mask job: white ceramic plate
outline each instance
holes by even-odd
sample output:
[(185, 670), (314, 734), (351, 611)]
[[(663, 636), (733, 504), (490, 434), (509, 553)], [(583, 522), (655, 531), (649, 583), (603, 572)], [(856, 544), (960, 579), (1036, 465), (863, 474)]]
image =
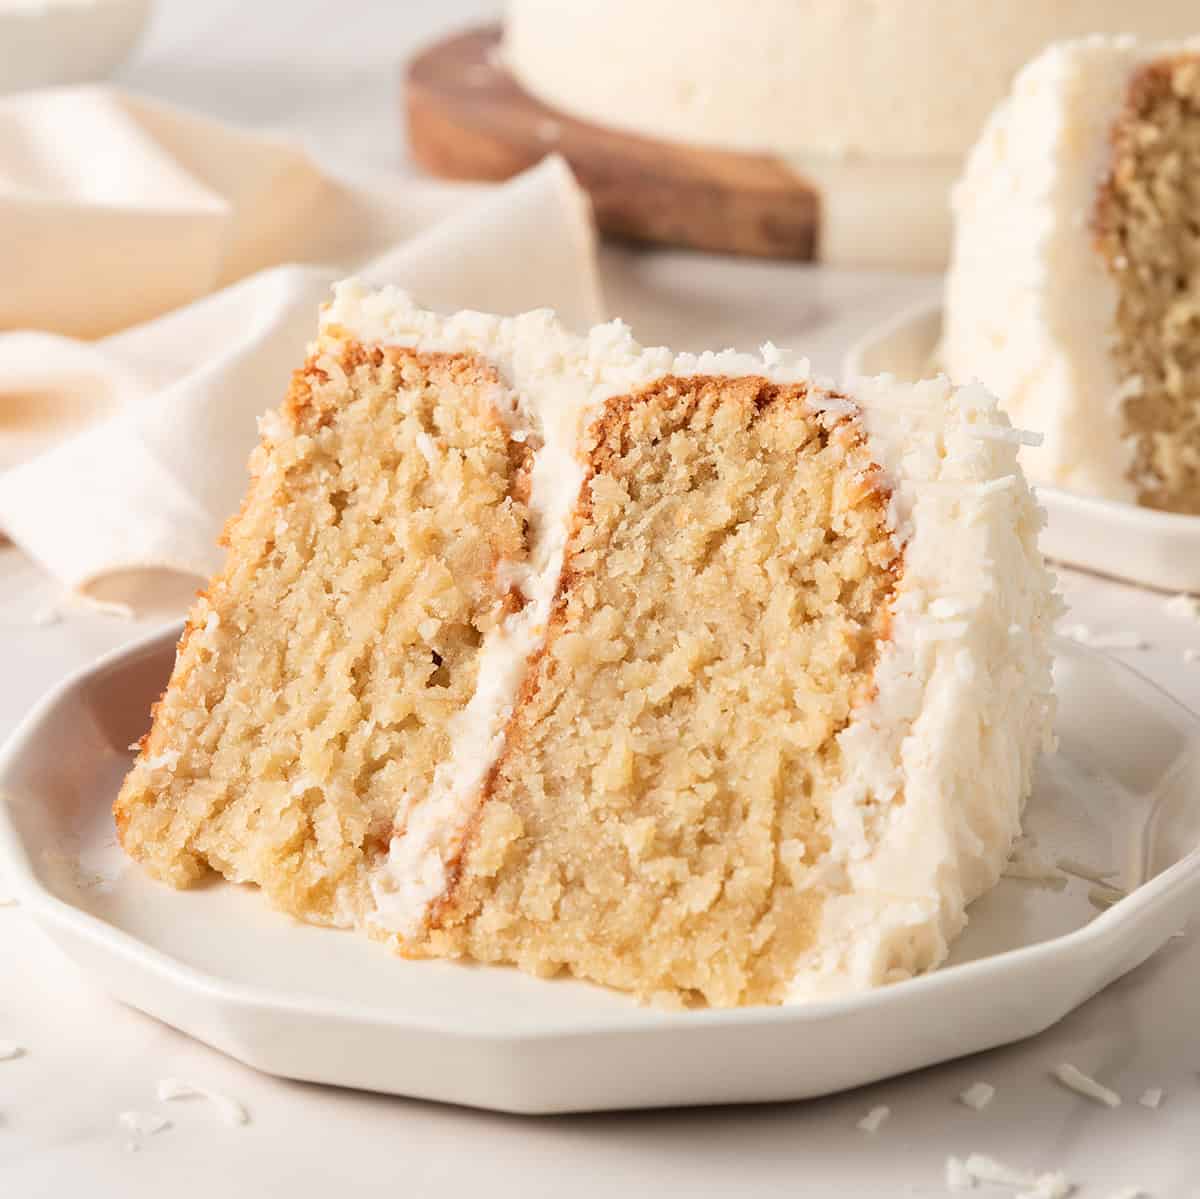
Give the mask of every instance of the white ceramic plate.
[[(1047, 556), (1063, 563), (1164, 590), (1200, 592), (1200, 517), (1160, 512), (1121, 502), (1095, 498), (1041, 485), (1036, 491), (1049, 519), (1040, 543)], [(904, 312), (868, 333), (850, 348), (843, 363), (844, 378), (887, 373), (911, 382), (935, 374), (933, 364), (942, 329), (941, 304), (928, 303)]]
[(269, 909), (253, 890), (218, 882), (180, 893), (147, 879), (116, 847), (110, 805), (131, 756), (126, 747), (145, 730), (148, 708), (169, 675), (178, 628), (105, 658), (59, 687), (31, 714), (0, 755), (0, 875), (62, 949), (110, 993), (250, 1065), (282, 1076), (520, 1112), (557, 1112), (609, 1108), (797, 1099), (827, 1093), (1026, 1037), (1043, 1029), (1149, 955), (1183, 925), (1200, 900), (1200, 721), (1123, 664), (1068, 643), (1058, 646), (1061, 752), (1042, 764), (1026, 820), (1040, 856), (1052, 862), (1063, 854), (1115, 872), (1130, 896), (1098, 915), (1081, 880), (1058, 892), (1007, 879), (979, 902), (949, 964), (933, 974), (863, 995), (793, 1007), (670, 1013), (640, 1007), (626, 997), (578, 982), (538, 980), (507, 969), (402, 960), (353, 934), (303, 926)]

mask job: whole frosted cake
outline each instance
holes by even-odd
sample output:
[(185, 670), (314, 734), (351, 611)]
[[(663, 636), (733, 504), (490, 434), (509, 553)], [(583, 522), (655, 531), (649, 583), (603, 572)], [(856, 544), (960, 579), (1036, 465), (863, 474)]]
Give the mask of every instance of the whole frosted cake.
[(955, 201), (957, 229), (946, 295), (943, 364), (955, 379), (980, 379), (997, 394), (1015, 421), (1045, 431), (1044, 445), (1023, 452), (1032, 478), (1072, 490), (1184, 513), (1200, 513), (1200, 41), (1146, 45), (1127, 39), (1090, 38), (1056, 45), (1024, 69), (973, 151)]
[(1057, 39), (1096, 33), (1126, 33), (1157, 39), (1188, 36), (1198, 28), (1195, 0), (947, 0), (613, 0), (602, 3), (563, 3), (558, 0), (508, 0), (504, 37), (504, 57), (523, 87), (552, 107), (594, 123), (657, 138), (785, 157), (821, 196), (820, 258), (840, 263), (942, 267), (950, 240), (948, 193), (965, 154), (1020, 66)]
[(443, 318), (414, 307), (401, 293), (341, 285), (281, 411), (265, 419), (246, 504), (228, 528), (228, 562), (192, 610), (171, 680), (115, 807), (122, 845), (158, 877), (182, 887), (213, 871), (260, 886), (276, 905), (308, 921), (359, 927), (408, 956), (465, 958), (578, 977), (674, 1003), (777, 1003), (815, 992), (880, 985), (936, 966), (965, 922), (965, 905), (998, 880), (1052, 715), (1047, 638), (1056, 603), (1036, 543), (1041, 518), (1016, 462), (1016, 434), (982, 388), (869, 380), (844, 395), (813, 382), (804, 363), (780, 352), (686, 356), (638, 346), (619, 322), (573, 337), (546, 311), (506, 319), (469, 312)]

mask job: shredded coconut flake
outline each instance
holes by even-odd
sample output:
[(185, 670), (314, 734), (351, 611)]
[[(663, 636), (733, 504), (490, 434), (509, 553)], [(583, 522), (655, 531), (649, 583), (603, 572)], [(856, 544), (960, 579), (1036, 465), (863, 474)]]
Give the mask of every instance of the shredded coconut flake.
[(1140, 650), (1148, 648), (1148, 643), (1137, 633), (1130, 631), (1119, 631), (1106, 634), (1102, 633), (1093, 635), (1090, 645), (1095, 648), (1101, 649), (1124, 650)]
[(1165, 601), (1163, 607), (1167, 614), (1173, 618), (1180, 620), (1200, 623), (1200, 597), (1185, 593), (1181, 593), (1174, 596)]
[(127, 620), (133, 620), (135, 616), (134, 610), (131, 605), (122, 602), (97, 599), (82, 593), (78, 596), (80, 604), (84, 607), (101, 614), (112, 616)]
[(143, 765), (150, 770), (162, 770), (173, 771), (178, 764), (181, 754), (179, 750), (168, 750), (156, 756), (146, 759)]
[(24, 1055), (25, 1051), (23, 1047), (16, 1043), (11, 1041), (0, 1041), (0, 1061), (12, 1060), (20, 1057)]
[[(858, 406), (850, 401), (833, 396), (810, 394), (807, 398), (807, 407), (813, 412), (826, 412), (841, 416), (855, 416), (859, 411)], [(769, 341), (762, 348), (764, 359), (771, 365), (781, 362), (783, 357), (782, 352)]]
[(968, 622), (961, 620), (957, 620), (934, 624), (925, 624), (918, 630), (918, 636), (927, 643), (935, 643), (955, 641), (965, 639), (970, 628)]
[(197, 1097), (204, 1098), (213, 1104), (223, 1122), (231, 1126), (248, 1124), (249, 1118), (246, 1109), (236, 1100), (219, 1092), (190, 1084), (175, 1078), (163, 1078), (157, 1085), (157, 1096), (160, 1101), (167, 1101)]
[(962, 1191), (972, 1189), (975, 1184), (975, 1179), (967, 1169), (965, 1164), (961, 1159), (952, 1156), (947, 1159), (945, 1169), (945, 1178), (947, 1187), (954, 1191)]
[(856, 1127), (868, 1133), (875, 1133), (889, 1117), (891, 1113), (889, 1107), (881, 1105), (872, 1108), (867, 1114), (858, 1121)]
[(1039, 1175), (1011, 1168), (983, 1154), (970, 1154), (965, 1161), (951, 1156), (946, 1162), (946, 1184), (952, 1190), (967, 1190), (979, 1183), (1009, 1187), (1020, 1191), (1025, 1199), (1066, 1199), (1076, 1189), (1061, 1172), (1050, 1172)]
[(1099, 885), (1091, 887), (1088, 892), (1088, 899), (1091, 904), (1101, 910), (1108, 910), (1128, 893), (1107, 883), (1103, 883)]
[(1052, 1172), (1038, 1177), (1032, 1190), (1023, 1199), (1066, 1199), (1073, 1194), (1076, 1188), (1061, 1172)]
[(959, 1101), (966, 1106), (978, 1112), (984, 1110), (992, 1101), (995, 1095), (995, 1087), (985, 1082), (976, 1082), (959, 1094)]
[(5, 893), (0, 893), (0, 907), (16, 906), (17, 902), (15, 898)]
[(34, 625), (40, 627), (47, 627), (55, 625), (63, 621), (62, 613), (52, 605), (45, 605), (34, 612), (32, 618)]
[(1112, 886), (1108, 881), (1117, 873), (1112, 870), (1102, 871), (1076, 859), (1068, 857), (1061, 857), (1056, 860), (1055, 866), (1062, 872), (1087, 881), (1106, 886)]
[(1086, 624), (1072, 624), (1061, 629), (1063, 636), (1089, 647), (1097, 649), (1118, 650), (1140, 650), (1148, 648), (1148, 643), (1138, 633), (1131, 631), (1117, 631), (1106, 633), (1093, 632)]
[(418, 449), (428, 464), (433, 465), (437, 459), (437, 452), (435, 444), (429, 433), (421, 431), (416, 434), (415, 441)]
[(1165, 1093), (1162, 1088), (1148, 1088), (1143, 1092), (1138, 1101), (1140, 1105), (1151, 1109), (1155, 1109), (1159, 1108), (1164, 1098)]
[(970, 432), (983, 439), (1001, 441), (1025, 446), (1036, 447), (1041, 446), (1044, 440), (1044, 435), (1040, 433), (1026, 430), (1001, 426), (975, 425), (970, 427)]
[(963, 601), (947, 597), (939, 597), (930, 604), (928, 610), (930, 617), (939, 620), (944, 620), (963, 616), (970, 609)]
[(1067, 881), (1058, 871), (1035, 860), (1010, 860), (1002, 871), (1002, 877), (1036, 884), (1058, 891), (1065, 889)]
[(152, 1135), (170, 1127), (170, 1121), (157, 1113), (133, 1111), (124, 1111), (119, 1114), (118, 1121), (123, 1128), (140, 1136)]
[(1121, 1099), (1118, 1093), (1106, 1087), (1093, 1078), (1085, 1074), (1072, 1064), (1062, 1063), (1054, 1069), (1053, 1075), (1063, 1085), (1081, 1095), (1112, 1108), (1120, 1107)]
[(1182, 650), (1182, 660), (1187, 663), (1193, 663), (1200, 660), (1200, 652), (1190, 647)]

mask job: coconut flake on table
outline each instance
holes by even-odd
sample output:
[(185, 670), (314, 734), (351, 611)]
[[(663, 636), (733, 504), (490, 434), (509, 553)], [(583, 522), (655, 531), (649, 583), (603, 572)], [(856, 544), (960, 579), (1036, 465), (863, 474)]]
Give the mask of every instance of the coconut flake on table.
[(1120, 900), (1126, 897), (1127, 892), (1108, 883), (1103, 883), (1090, 887), (1087, 896), (1089, 902), (1095, 907), (1103, 911), (1109, 909)]
[(947, 1158), (945, 1176), (947, 1188), (957, 1191), (972, 1189), (978, 1184), (1005, 1186), (1019, 1191), (1028, 1199), (1066, 1199), (1076, 1188), (1061, 1172), (1049, 1172), (1038, 1175), (1015, 1169), (983, 1154), (971, 1154), (964, 1160), (954, 1157)]
[(1200, 597), (1185, 593), (1180, 593), (1166, 600), (1163, 606), (1166, 613), (1173, 618), (1186, 621), (1200, 623)]
[(140, 1136), (152, 1135), (170, 1127), (170, 1121), (157, 1113), (133, 1111), (122, 1111), (117, 1118), (123, 1128)]
[(133, 620), (136, 614), (132, 606), (123, 602), (99, 599), (84, 593), (74, 593), (71, 598), (76, 606), (104, 615), (114, 616), (124, 620)]
[(1053, 1070), (1053, 1076), (1063, 1085), (1076, 1093), (1112, 1108), (1120, 1107), (1121, 1097), (1117, 1092), (1105, 1086), (1070, 1063), (1062, 1063)]
[(1117, 872), (1113, 870), (1101, 870), (1077, 859), (1069, 857), (1061, 857), (1056, 860), (1055, 865), (1062, 872), (1080, 879), (1117, 890), (1109, 881)]
[(38, 627), (48, 627), (60, 623), (63, 619), (61, 611), (53, 605), (45, 605), (34, 611), (32, 618), (33, 624)]
[(1132, 631), (1116, 631), (1109, 633), (1095, 633), (1088, 644), (1093, 648), (1115, 650), (1143, 650), (1149, 648), (1149, 643), (1137, 633)]
[(882, 1105), (873, 1108), (857, 1122), (856, 1127), (861, 1130), (870, 1133), (875, 1133), (890, 1116), (891, 1112), (889, 1107)]
[(1067, 880), (1056, 870), (1035, 861), (1011, 861), (1006, 864), (1001, 873), (1002, 878), (1034, 883), (1058, 891), (1066, 888)]
[(1061, 631), (1063, 636), (1087, 647), (1103, 650), (1140, 650), (1148, 648), (1147, 641), (1134, 631), (1095, 632), (1086, 625), (1080, 623), (1065, 626)]
[(995, 1087), (985, 1082), (980, 1081), (973, 1084), (960, 1093), (958, 1097), (960, 1102), (975, 1111), (982, 1111), (990, 1104), (995, 1095)]
[(1166, 1094), (1162, 1088), (1148, 1088), (1143, 1092), (1138, 1101), (1140, 1105), (1151, 1109), (1155, 1109), (1159, 1108)]
[(20, 1045), (15, 1042), (6, 1040), (0, 1040), (0, 1061), (4, 1061), (13, 1060), (24, 1055), (25, 1049)]
[(223, 1122), (231, 1126), (244, 1125), (249, 1122), (249, 1116), (243, 1105), (236, 1100), (220, 1092), (188, 1083), (176, 1078), (169, 1078), (160, 1079), (156, 1089), (157, 1096), (160, 1101), (170, 1101), (188, 1098), (203, 1098), (213, 1104)]

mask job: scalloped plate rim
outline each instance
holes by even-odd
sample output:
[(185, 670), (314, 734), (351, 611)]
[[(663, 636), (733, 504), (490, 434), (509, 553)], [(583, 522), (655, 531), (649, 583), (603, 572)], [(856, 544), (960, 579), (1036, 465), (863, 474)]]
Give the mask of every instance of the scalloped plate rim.
[[(187, 963), (55, 895), (38, 880), (31, 855), (4, 802), (5, 779), (59, 707), (88, 682), (151, 652), (164, 653), (177, 640), (182, 624), (174, 623), (109, 653), (67, 677), (38, 701), (0, 749), (0, 861), (7, 888), (57, 942), (56, 931), (84, 940), (117, 964), (147, 970), (162, 983), (216, 1003), (261, 1013), (282, 1012), (377, 1028), (385, 1027), (494, 1048), (585, 1040), (610, 1034), (639, 1038), (667, 1032), (700, 1035), (722, 1029), (818, 1024), (850, 1015), (939, 1002), (957, 992), (970, 993), (1005, 975), (1051, 963), (1076, 961), (1080, 965), (1065, 996), (1031, 1020), (1027, 1031), (994, 1044), (1035, 1035), (1157, 950), (1167, 937), (1158, 937), (1149, 948), (1136, 942), (1140, 925), (1178, 907), (1180, 924), (1187, 918), (1189, 897), (1200, 896), (1200, 845), (1081, 928), (1049, 939), (952, 966), (877, 990), (786, 1006), (668, 1012), (642, 1007), (621, 1010), (615, 1019), (588, 1017), (587, 1021), (534, 1031), (497, 1024), (486, 1028), (466, 1027), (460, 1023), (422, 1020), (358, 1002), (297, 993), (226, 978)], [(1065, 642), (1063, 651), (1102, 659), (1156, 692), (1200, 728), (1200, 717), (1144, 675), (1114, 658)], [(592, 1104), (542, 1106), (537, 1102), (501, 1103), (483, 1100), (478, 1106), (523, 1112), (591, 1110)], [(314, 1078), (303, 1071), (261, 1067), (293, 1077)], [(991, 1046), (979, 1043), (961, 1051), (968, 1054)], [(471, 1097), (451, 1096), (452, 1101), (474, 1103)], [(246, 1061), (252, 1055), (225, 1049)], [(315, 1077), (313, 1081), (340, 1082), (335, 1078)], [(599, 1106), (639, 1106), (636, 1102)], [(400, 1087), (395, 1093), (418, 1094)]]

